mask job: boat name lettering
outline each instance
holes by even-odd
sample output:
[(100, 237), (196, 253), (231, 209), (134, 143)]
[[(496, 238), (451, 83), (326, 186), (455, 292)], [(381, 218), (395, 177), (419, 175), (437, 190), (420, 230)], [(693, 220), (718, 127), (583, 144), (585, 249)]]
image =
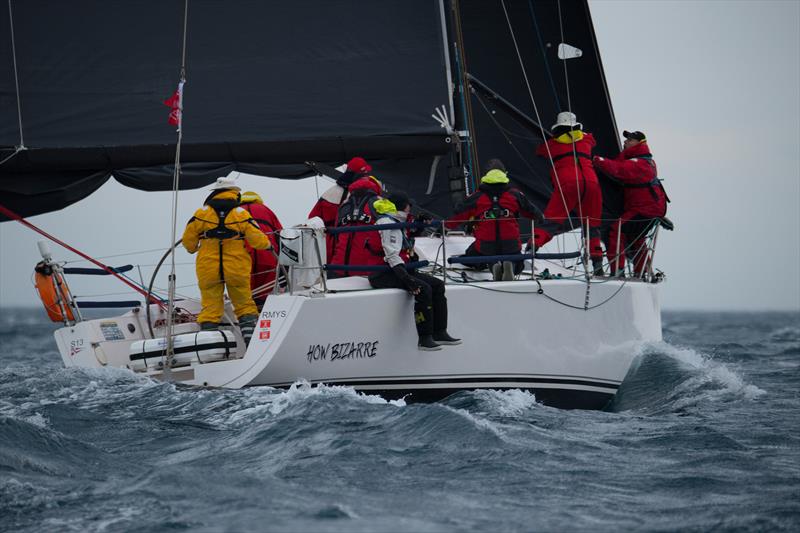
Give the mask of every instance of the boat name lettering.
[(336, 360), (353, 359), (374, 358), (377, 354), (378, 340), (369, 342), (346, 342), (333, 344), (329, 343), (322, 345), (323, 344), (310, 345), (307, 354), (307, 358), (309, 363), (316, 361), (325, 360), (335, 361)]
[(261, 318), (263, 319), (282, 318), (286, 318), (287, 314), (287, 310), (281, 310), (279, 311), (263, 311), (261, 314)]

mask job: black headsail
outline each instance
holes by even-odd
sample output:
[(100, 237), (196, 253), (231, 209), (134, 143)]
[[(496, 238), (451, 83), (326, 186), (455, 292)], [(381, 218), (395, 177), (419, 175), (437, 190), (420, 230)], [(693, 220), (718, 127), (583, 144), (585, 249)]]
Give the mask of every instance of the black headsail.
[[(338, 164), (357, 154), (376, 161), (376, 173), (383, 179), (406, 186), (418, 197), (428, 190), (429, 172), (436, 155), (446, 154), (452, 146), (445, 131), (430, 115), (449, 101), (439, 0), (383, 0), (379, 2), (298, 0), (289, 2), (189, 2), (186, 78), (181, 188), (200, 187), (233, 170), (283, 178), (303, 177), (312, 174), (304, 162), (311, 160)], [(180, 63), (184, 2), (179, 0), (127, 2), (96, 0), (59, 1), (12, 1), (12, 15), (0, 8), (0, 33), (4, 35), (0, 51), (0, 160), (10, 157), (21, 143), (17, 103), (19, 95), (25, 149), (0, 165), (0, 203), (25, 216), (59, 209), (85, 197), (112, 176), (127, 186), (145, 190), (169, 190), (175, 153), (175, 131), (165, 121), (170, 110), (161, 103), (175, 91)], [(17, 94), (10, 31), (12, 20), (19, 89)], [(429, 203), (447, 195), (441, 182), (428, 198)]]
[[(559, 0), (505, 0), (508, 18), (500, 1), (451, 0), (460, 18), (463, 37), (463, 51), (469, 76), (474, 141), (480, 166), (489, 158), (499, 157), (505, 162), (513, 182), (525, 190), (540, 207), (544, 207), (553, 189), (549, 176), (550, 162), (533, 154), (536, 146), (542, 142), (540, 123), (547, 135), (559, 112), (571, 109), (598, 140), (597, 154), (614, 155), (619, 149), (617, 130), (590, 15), (587, 0), (561, 0), (559, 12)], [(557, 52), (561, 42), (581, 50), (581, 57), (566, 60), (567, 74)], [(610, 189), (604, 192), (606, 203), (613, 205), (618, 201), (618, 192)], [(530, 94), (523, 73), (523, 65), (530, 85)], [(533, 105), (531, 93), (538, 109), (539, 120)]]

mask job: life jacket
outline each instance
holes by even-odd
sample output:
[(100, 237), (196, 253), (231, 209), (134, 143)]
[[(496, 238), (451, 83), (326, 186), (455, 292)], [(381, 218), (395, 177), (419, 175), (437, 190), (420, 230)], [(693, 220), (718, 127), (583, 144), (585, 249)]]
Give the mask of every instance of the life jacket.
[(219, 279), (223, 282), (225, 281), (223, 256), (224, 258), (223, 247), (224, 241), (238, 239), (243, 240), (245, 235), (241, 232), (233, 229), (226, 226), (225, 220), (229, 213), (239, 205), (239, 201), (230, 199), (220, 199), (212, 197), (206, 201), (206, 205), (212, 208), (218, 217), (217, 226), (200, 234), (200, 239), (215, 239), (218, 241), (219, 273)]
[[(331, 259), (331, 264), (352, 265), (365, 265), (374, 266), (383, 265), (383, 251), (379, 231), (370, 231), (350, 232), (338, 234), (333, 255)], [(340, 205), (337, 217), (337, 227), (373, 226), (378, 218), (378, 214), (373, 205), (378, 198), (380, 187), (370, 178), (360, 178), (350, 185), (349, 189), (350, 195), (346, 201)], [(367, 275), (371, 272), (349, 271), (343, 271), (339, 274), (346, 276), (361, 275)]]
[(628, 159), (642, 159), (648, 162), (653, 169), (654, 173), (653, 177), (649, 182), (641, 183), (631, 183), (619, 182), (622, 187), (627, 188), (648, 188), (654, 201), (658, 202), (660, 199), (656, 189), (660, 188), (667, 203), (671, 203), (671, 201), (663, 186), (662, 179), (658, 178), (656, 166), (652, 154), (648, 153), (632, 156)]
[(511, 188), (508, 184), (481, 184), (478, 192), (473, 200), (477, 214), (474, 234), (478, 251), (485, 255), (506, 254), (519, 252), (520, 246), (520, 233), (518, 219), (520, 215), (520, 208), (515, 189)]
[(221, 241), (229, 239), (244, 239), (244, 233), (233, 229), (226, 226), (225, 219), (230, 212), (238, 206), (238, 201), (225, 199), (212, 199), (207, 201), (207, 205), (214, 210), (218, 218), (217, 226), (204, 232), (200, 237), (206, 239), (216, 239), (220, 240), (220, 248), (222, 245)]

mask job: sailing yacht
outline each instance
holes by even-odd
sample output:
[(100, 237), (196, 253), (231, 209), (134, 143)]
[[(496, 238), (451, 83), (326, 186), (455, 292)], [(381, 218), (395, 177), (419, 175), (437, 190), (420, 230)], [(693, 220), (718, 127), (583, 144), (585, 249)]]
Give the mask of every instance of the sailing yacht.
[[(281, 4), (230, 1), (223, 6), (186, 0), (106, 5), (80, 1), (62, 5), (12, 2), (0, 25), (11, 30), (12, 47), (0, 56), (0, 95), (11, 95), (11, 105), (0, 106), (0, 218), (20, 220), (81, 201), (110, 179), (139, 190), (182, 190), (202, 187), (234, 171), (289, 180), (326, 172), (358, 154), (368, 159), (387, 188), (407, 190), (424, 211), (441, 221), (476, 185), (486, 159), (502, 158), (514, 183), (541, 207), (554, 193), (548, 174), (552, 161), (534, 157), (534, 148), (550, 134), (545, 124), (563, 110), (574, 112), (598, 140), (597, 154), (612, 155), (620, 150), (617, 131), (587, 1), (384, 0), (377, 2), (306, 0)], [(372, 290), (364, 277), (326, 279), (324, 229), (312, 220), (285, 231), (282, 242), (294, 242), (293, 254), (281, 254), (287, 286), (275, 288), (262, 308), (253, 339), (246, 345), (234, 323), (218, 332), (201, 332), (195, 320), (200, 304), (121, 278), (139, 294), (138, 300), (83, 302), (70, 294), (66, 278), (82, 273), (68, 268), (42, 243), (41, 290), (51, 316), (65, 324), (54, 335), (65, 366), (121, 367), (159, 379), (209, 387), (289, 386), (299, 380), (350, 386), (367, 393), (427, 400), (474, 388), (529, 389), (545, 404), (569, 408), (603, 408), (613, 397), (644, 343), (661, 340), (658, 272), (652, 267), (658, 228), (655, 224), (648, 251), (651, 265), (644, 279), (595, 278), (585, 264), (584, 220), (574, 216), (570, 236), (558, 240), (559, 251), (525, 255), (525, 269), (515, 280), (498, 282), (469, 266), (462, 256), (472, 237), (448, 233), (417, 239), (417, 252), (430, 272), (446, 281), (453, 333), (465, 341), (433, 354), (417, 351), (410, 298), (401, 290)], [(620, 212), (621, 190), (610, 180), (603, 184), (605, 218), (610, 224)], [(164, 101), (178, 82), (178, 133), (166, 123)], [(84, 319), (80, 309), (102, 306), (128, 310), (102, 319)], [(119, 276), (121, 271), (100, 264), (100, 273)]]

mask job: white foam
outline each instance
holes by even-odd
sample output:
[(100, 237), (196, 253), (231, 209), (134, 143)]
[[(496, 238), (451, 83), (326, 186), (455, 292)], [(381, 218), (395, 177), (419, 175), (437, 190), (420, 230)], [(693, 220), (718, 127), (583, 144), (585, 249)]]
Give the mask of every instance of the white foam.
[(454, 408), (443, 404), (444, 408), (468, 420), (478, 428), (487, 430), (499, 437), (504, 437), (504, 431), (496, 424), (491, 421), (480, 416), (477, 416), (462, 408)]
[(800, 327), (792, 326), (788, 326), (777, 329), (769, 334), (769, 339), (773, 341), (791, 341), (800, 342)]
[(304, 379), (292, 384), (288, 390), (278, 390), (268, 387), (254, 387), (233, 393), (238, 399), (232, 412), (220, 413), (216, 420), (218, 422), (224, 421), (224, 425), (236, 425), (266, 416), (270, 417), (278, 415), (290, 407), (317, 398), (327, 398), (339, 401), (343, 399), (370, 404), (404, 407), (407, 403), (402, 399), (388, 401), (379, 396), (360, 393), (351, 387), (332, 385), (312, 385)]
[(501, 390), (476, 390), (474, 394), (479, 399), (486, 404), (489, 410), (489, 414), (496, 414), (502, 416), (518, 416), (530, 409), (539, 406), (533, 393), (519, 389)]
[(697, 352), (693, 349), (673, 346), (665, 342), (651, 344), (654, 349), (678, 362), (686, 369), (693, 373), (692, 379), (683, 384), (683, 388), (692, 389), (710, 383), (715, 385), (715, 392), (709, 394), (718, 397), (731, 394), (741, 396), (748, 400), (755, 399), (767, 393), (755, 385), (747, 384), (739, 374), (724, 364)]

